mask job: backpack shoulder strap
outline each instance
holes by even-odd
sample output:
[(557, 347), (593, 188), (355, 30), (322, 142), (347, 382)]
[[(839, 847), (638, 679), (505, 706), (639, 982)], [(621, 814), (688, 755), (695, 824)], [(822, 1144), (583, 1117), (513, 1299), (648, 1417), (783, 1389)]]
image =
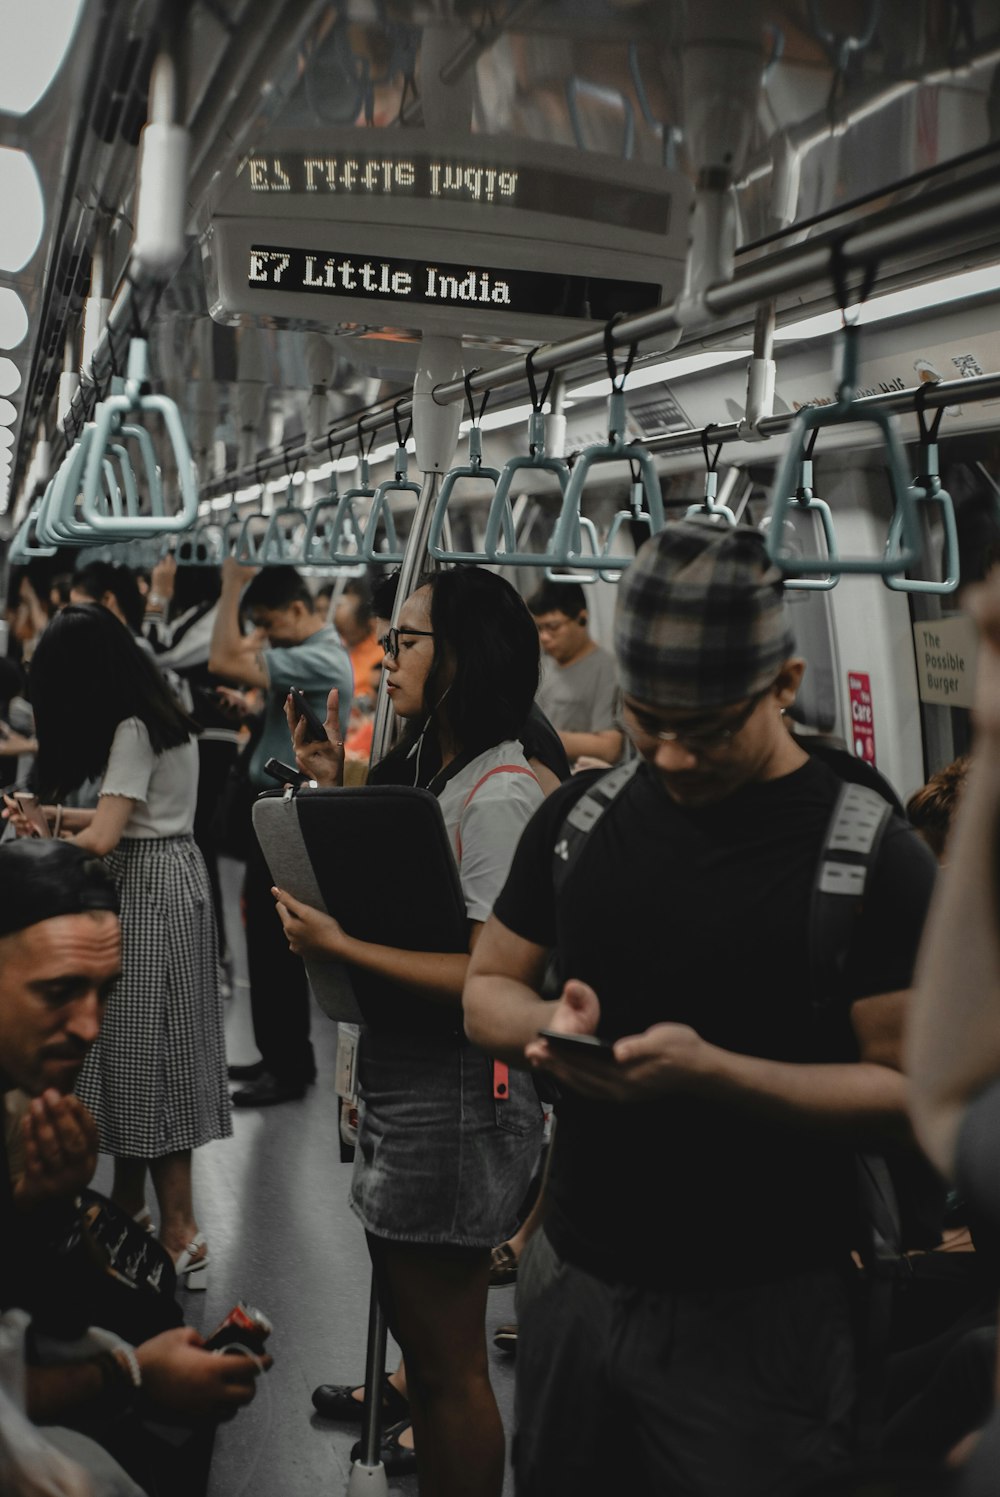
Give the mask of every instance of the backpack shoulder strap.
[(641, 761), (634, 758), (607, 773), (574, 802), (557, 830), (557, 839), (553, 849), (553, 881), (556, 894), (561, 892), (586, 843), (587, 838), (603, 814), (632, 779)]
[(810, 906), (809, 952), (812, 1000), (814, 1008), (822, 1012), (840, 994), (867, 886), (892, 809), (888, 802), (872, 788), (854, 783), (843, 784), (825, 834), (822, 852), (817, 866)]

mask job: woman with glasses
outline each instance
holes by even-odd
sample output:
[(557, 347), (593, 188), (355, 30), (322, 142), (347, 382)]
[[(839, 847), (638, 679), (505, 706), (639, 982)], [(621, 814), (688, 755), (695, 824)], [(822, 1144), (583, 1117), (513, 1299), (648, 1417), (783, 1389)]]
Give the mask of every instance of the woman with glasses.
[[(406, 951), (392, 945), (391, 900), (386, 909), (386, 944), (358, 941), (334, 920), (277, 890), (279, 912), (293, 951), (348, 962), (388, 979), (407, 995), (412, 1021), (407, 1028), (366, 1027), (362, 1036), (360, 1071), (362, 1103), (351, 1205), (363, 1223), (392, 1328), (405, 1354), (410, 1410), (424, 1491), (439, 1497), (500, 1497), (504, 1462), (503, 1432), (489, 1380), (484, 1327), (491, 1248), (508, 1236), (527, 1189), (541, 1141), (541, 1110), (529, 1075), (512, 1071), (497, 1083), (491, 1060), (468, 1044), (462, 1028), (461, 999), (468, 954)], [(522, 829), (544, 797), (518, 739), (538, 686), (539, 650), (535, 625), (518, 593), (497, 575), (470, 566), (421, 578), (383, 642), (388, 696), (405, 727), (401, 743), (372, 770), (369, 783), (423, 785), (437, 795), (459, 868), (468, 919), (470, 952), (502, 886)], [(300, 767), (322, 785), (341, 784), (343, 757), (335, 693), (331, 693), (327, 744), (307, 744), (302, 727), (291, 724)]]

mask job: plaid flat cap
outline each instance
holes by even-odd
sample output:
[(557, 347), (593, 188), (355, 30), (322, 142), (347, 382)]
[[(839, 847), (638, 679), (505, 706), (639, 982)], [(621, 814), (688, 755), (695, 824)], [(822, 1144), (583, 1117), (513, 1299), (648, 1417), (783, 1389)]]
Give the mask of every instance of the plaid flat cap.
[(619, 586), (615, 620), (614, 640), (622, 691), (640, 703), (694, 711), (730, 705), (765, 689), (795, 649), (779, 571), (768, 561), (762, 536), (754, 530), (690, 518), (669, 524), (642, 546)]

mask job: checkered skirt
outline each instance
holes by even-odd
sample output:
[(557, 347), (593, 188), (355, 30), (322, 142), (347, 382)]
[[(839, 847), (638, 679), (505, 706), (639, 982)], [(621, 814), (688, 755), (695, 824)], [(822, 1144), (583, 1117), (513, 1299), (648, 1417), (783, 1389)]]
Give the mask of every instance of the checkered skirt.
[(217, 961), (217, 937), (207, 873), (202, 857), (191, 836), (157, 839), (123, 839), (106, 860), (121, 900), (123, 971), (107, 1002), (101, 1033), (81, 1072), (76, 1091), (97, 1119), (102, 1151), (121, 1157), (155, 1158), (230, 1135), (231, 1127)]

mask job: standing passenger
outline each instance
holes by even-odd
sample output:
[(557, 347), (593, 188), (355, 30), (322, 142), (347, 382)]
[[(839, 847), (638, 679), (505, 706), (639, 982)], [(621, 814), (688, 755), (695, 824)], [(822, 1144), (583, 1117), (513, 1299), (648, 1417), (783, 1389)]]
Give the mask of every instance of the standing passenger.
[[(855, 1151), (860, 1139), (906, 1138), (905, 1085), (896, 1060), (896, 1032), (933, 876), (933, 859), (909, 828), (893, 817), (873, 868), (840, 997), (819, 1020), (811, 1005), (809, 927), (812, 886), (841, 781), (797, 746), (783, 725), (805, 667), (795, 655), (779, 580), (756, 533), (685, 521), (671, 525), (644, 546), (620, 585), (615, 633), (626, 726), (640, 758), (637, 770), (599, 817), (558, 894), (553, 873), (569, 810), (588, 786), (577, 781), (552, 795), (524, 833), (509, 878), (472, 957), (465, 993), (467, 1033), (491, 1054), (550, 1072), (562, 1091), (544, 1220), (519, 1263), (516, 1469), (519, 1497), (595, 1497), (627, 1482), (630, 1490), (711, 1496), (791, 1493), (849, 1462), (854, 1388), (852, 1335), (841, 1271), (853, 1242)], [(543, 1028), (610, 1041), (613, 1052), (573, 1059), (538, 1036)], [(564, 988), (556, 1002), (539, 997), (548, 955), (554, 949)]]
[(582, 759), (613, 765), (621, 755), (624, 737), (616, 725), (618, 718), (618, 694), (617, 674), (612, 656), (595, 643), (589, 632), (587, 609), (583, 589), (578, 583), (545, 583), (527, 602), (535, 619), (545, 660), (537, 700), (538, 706), (556, 729), (571, 765)]
[(37, 780), (45, 794), (64, 795), (92, 777), (101, 777), (97, 810), (52, 809), (55, 831), (105, 859), (120, 893), (124, 969), (109, 1001), (103, 1029), (81, 1072), (78, 1091), (98, 1122), (102, 1149), (116, 1159), (112, 1199), (136, 1218), (150, 1220), (144, 1204), (145, 1174), (149, 1168), (160, 1209), (160, 1237), (191, 1287), (205, 1288), (208, 1247), (195, 1219), (191, 1187), (191, 1150), (232, 1132), (225, 1080), (221, 1006), (218, 989), (216, 933), (206, 869), (192, 837), (198, 767), (194, 725), (176, 706), (154, 664), (110, 612), (99, 605), (69, 605), (50, 622), (35, 651), (30, 678), (38, 733)]
[[(387, 1317), (405, 1356), (409, 1399), (423, 1488), (436, 1497), (500, 1497), (504, 1465), (503, 1431), (490, 1383), (485, 1338), (485, 1313), (491, 1249), (513, 1228), (541, 1143), (541, 1110), (527, 1076), (511, 1077), (500, 1092), (491, 1059), (468, 1044), (462, 1031), (461, 994), (469, 954), (405, 950), (393, 945), (393, 909), (409, 895), (390, 881), (380, 893), (385, 911), (385, 944), (356, 939), (332, 918), (276, 890), (288, 941), (301, 955), (341, 961), (377, 974), (399, 989), (395, 1012), (366, 1015), (359, 1060), (361, 1112), (350, 1203), (364, 1226)], [(425, 576), (404, 603), (384, 642), (388, 694), (406, 727), (401, 745), (373, 768), (369, 783), (423, 785), (437, 795), (459, 869), (473, 951), (525, 824), (543, 796), (517, 739), (538, 682), (537, 634), (521, 599), (506, 581), (484, 570), (462, 567)], [(344, 750), (331, 715), (327, 722), (330, 746), (296, 743), (300, 765), (323, 783), (341, 783)]]
[[(215, 675), (267, 691), (264, 724), (250, 760), (249, 779), (258, 791), (275, 787), (263, 766), (272, 757), (287, 762), (293, 751), (285, 715), (285, 700), (291, 688), (300, 688), (322, 720), (330, 688), (340, 690), (341, 728), (346, 728), (352, 692), (351, 664), (332, 624), (316, 611), (309, 588), (294, 567), (278, 566), (256, 573), (228, 557), (222, 566), (222, 588), (212, 634), (208, 668)], [(245, 877), (246, 936), (254, 1036), (262, 1058), (256, 1065), (230, 1068), (230, 1078), (249, 1083), (232, 1096), (236, 1106), (265, 1106), (301, 1098), (316, 1074), (310, 1031), (309, 991), (303, 964), (290, 954), (270, 896), (272, 879), (255, 837), (250, 836)], [(256, 625), (256, 634), (244, 638), (240, 626), (241, 592), (252, 578), (241, 603)]]

